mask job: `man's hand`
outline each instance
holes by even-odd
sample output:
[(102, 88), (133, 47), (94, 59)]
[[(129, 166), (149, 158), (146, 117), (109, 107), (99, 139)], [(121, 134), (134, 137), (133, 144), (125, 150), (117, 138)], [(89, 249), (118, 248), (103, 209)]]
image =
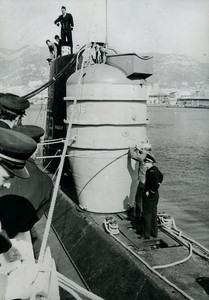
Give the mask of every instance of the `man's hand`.
[(18, 260), (22, 260), (22, 257), (18, 249), (12, 246), (8, 251), (4, 253), (4, 255), (6, 259), (8, 262), (12, 262)]

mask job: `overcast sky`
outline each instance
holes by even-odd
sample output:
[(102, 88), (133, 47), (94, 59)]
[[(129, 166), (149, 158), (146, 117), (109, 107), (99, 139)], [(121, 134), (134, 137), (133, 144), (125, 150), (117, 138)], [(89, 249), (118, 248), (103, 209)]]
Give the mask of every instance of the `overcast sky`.
[[(171, 53), (185, 54), (193, 57), (200, 61), (209, 62), (209, 0), (107, 0), (108, 40), (109, 44), (119, 51), (143, 53), (148, 52)], [(29, 44), (41, 46), (45, 46), (45, 40), (48, 38), (52, 40), (55, 34), (60, 34), (60, 28), (54, 25), (54, 21), (61, 13), (60, 6), (65, 5), (74, 18), (75, 26), (73, 33), (74, 45), (78, 44), (81, 46), (90, 39), (94, 39), (102, 41), (105, 39), (105, 0), (0, 0), (0, 48), (8, 48), (17, 49)]]

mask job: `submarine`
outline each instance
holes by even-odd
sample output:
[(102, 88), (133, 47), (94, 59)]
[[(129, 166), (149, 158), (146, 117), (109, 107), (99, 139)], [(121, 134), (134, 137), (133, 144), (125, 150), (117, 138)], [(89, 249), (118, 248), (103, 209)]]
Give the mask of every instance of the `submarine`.
[[(50, 65), (50, 85), (48, 91), (48, 96), (46, 130), (46, 140), (53, 140), (59, 142), (54, 144), (47, 143), (44, 148), (44, 163), (51, 173), (56, 173), (59, 166), (60, 154), (63, 149), (63, 139), (68, 144), (60, 186), (52, 221), (53, 234), (65, 250), (59, 251), (52, 237), (50, 244), (58, 271), (63, 272), (70, 276), (75, 273), (75, 281), (82, 285), (88, 290), (107, 300), (124, 299), (207, 299), (208, 295), (204, 286), (200, 281), (207, 277), (208, 261), (209, 253), (207, 249), (181, 233), (176, 227), (173, 218), (165, 214), (159, 214), (159, 235), (157, 239), (143, 240), (140, 235), (142, 227), (131, 218), (129, 212), (133, 209), (138, 175), (138, 165), (128, 157), (128, 148), (135, 146), (145, 148), (149, 143), (145, 130), (148, 125), (147, 114), (147, 87), (146, 78), (152, 75), (152, 68), (153, 58), (148, 56), (140, 56), (134, 53), (118, 53), (115, 49), (108, 48), (102, 61), (95, 60), (91, 46), (106, 47), (105, 43), (95, 42), (85, 46), (75, 55), (64, 55), (52, 61)], [(68, 294), (61, 292), (61, 299), (74, 299)], [(73, 268), (69, 267), (68, 261)]]

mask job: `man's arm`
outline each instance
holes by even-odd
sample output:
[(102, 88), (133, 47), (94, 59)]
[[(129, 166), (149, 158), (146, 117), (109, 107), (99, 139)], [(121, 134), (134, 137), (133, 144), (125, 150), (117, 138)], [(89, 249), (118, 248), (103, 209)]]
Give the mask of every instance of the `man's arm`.
[(70, 19), (71, 29), (72, 31), (74, 27), (74, 23), (72, 15), (70, 13)]
[(149, 174), (150, 188), (150, 192), (154, 194), (158, 189), (163, 180), (163, 174), (158, 170), (160, 169), (156, 168), (154, 169), (148, 170)]
[(61, 14), (54, 22), (55, 25), (57, 25), (57, 23), (61, 22), (62, 16)]

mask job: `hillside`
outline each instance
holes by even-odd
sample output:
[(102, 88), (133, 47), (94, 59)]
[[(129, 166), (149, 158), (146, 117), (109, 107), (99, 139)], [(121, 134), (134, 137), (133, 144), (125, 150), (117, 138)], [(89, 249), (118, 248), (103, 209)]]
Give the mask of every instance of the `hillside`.
[(183, 85), (190, 87), (192, 87), (198, 84), (207, 85), (209, 81), (209, 63), (206, 64), (200, 63), (196, 61), (190, 57), (182, 55), (166, 54), (152, 54), (154, 58), (154, 75), (150, 78), (151, 82), (158, 82), (160, 86), (165, 88), (170, 87), (179, 87)]
[[(47, 47), (27, 46), (17, 50), (5, 49), (0, 49), (0, 62), (1, 66), (0, 71), (0, 78), (1, 86), (6, 88), (22, 86), (26, 91), (30, 91), (48, 80), (49, 68), (48, 62), (46, 60), (49, 56)], [(145, 53), (154, 57), (154, 75), (148, 79), (148, 82), (153, 83), (159, 83), (161, 88), (166, 88), (179, 87), (183, 85), (189, 88), (199, 84), (203, 86), (208, 84), (209, 80), (209, 64), (202, 64), (187, 56), (170, 54)]]
[(1, 66), (0, 71), (0, 81), (2, 86), (28, 86), (32, 81), (35, 86), (35, 82), (44, 82), (48, 80), (49, 67), (46, 59), (48, 56), (48, 52), (47, 48), (42, 48), (34, 46), (27, 46), (17, 50), (4, 49), (0, 49), (0, 62)]

